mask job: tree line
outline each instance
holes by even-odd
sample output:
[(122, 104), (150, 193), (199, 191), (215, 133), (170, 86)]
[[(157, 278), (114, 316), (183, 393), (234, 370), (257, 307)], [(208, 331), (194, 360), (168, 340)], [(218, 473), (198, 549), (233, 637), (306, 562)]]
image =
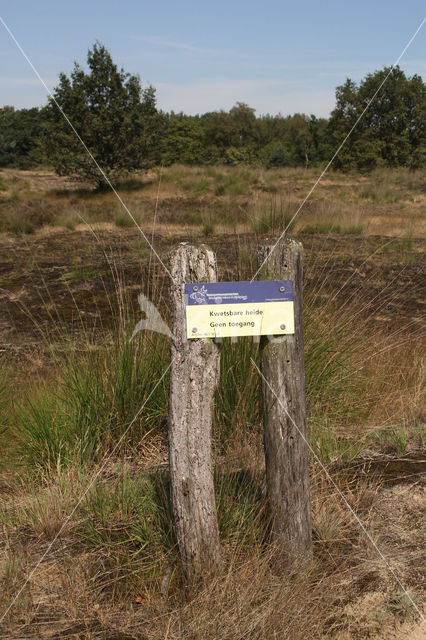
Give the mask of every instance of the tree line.
[(118, 69), (109, 52), (101, 43), (97, 43), (88, 51), (87, 72), (76, 62), (70, 76), (60, 73), (59, 83), (45, 107), (19, 110), (7, 105), (0, 111), (0, 166), (26, 169), (42, 164), (52, 165), (59, 174), (92, 180), (101, 185), (104, 179), (78, 138), (83, 141), (110, 181), (115, 180), (128, 171), (175, 163), (192, 164), (253, 164), (269, 168), (289, 166), (314, 166), (326, 163), (349, 133), (349, 137), (334, 161), (333, 166), (344, 171), (355, 169), (368, 171), (380, 166), (419, 168), (426, 166), (426, 86), (419, 74), (408, 78), (398, 66), (370, 73), (358, 84), (348, 78), (343, 85), (336, 87), (336, 105), (328, 119), (305, 114), (256, 116), (255, 110), (241, 101), (228, 111), (215, 111), (195, 116), (172, 112), (166, 113), (157, 109), (155, 89), (151, 86), (142, 87), (139, 77)]

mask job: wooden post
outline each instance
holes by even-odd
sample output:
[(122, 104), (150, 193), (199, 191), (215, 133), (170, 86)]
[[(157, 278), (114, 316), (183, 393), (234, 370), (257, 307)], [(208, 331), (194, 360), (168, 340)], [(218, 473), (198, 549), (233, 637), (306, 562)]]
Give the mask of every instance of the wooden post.
[(221, 560), (213, 477), (213, 467), (211, 439), (213, 400), (219, 377), (219, 347), (210, 339), (187, 340), (185, 314), (184, 284), (194, 282), (216, 282), (216, 255), (205, 246), (197, 247), (182, 243), (170, 254), (170, 268), (172, 277), (171, 294), (172, 323), (170, 396), (169, 407), (169, 459), (172, 508), (176, 537), (186, 576), (191, 581), (216, 572), (221, 568)]
[(307, 436), (302, 308), (303, 249), (299, 242), (286, 238), (272, 251), (273, 244), (259, 247), (258, 257), (259, 265), (263, 265), (259, 274), (262, 280), (276, 279), (294, 280), (294, 294), (295, 334), (280, 336), (272, 340), (263, 340), (261, 367), (263, 376), (262, 387), (264, 410), (264, 440), (266, 468), (267, 495), (273, 523), (273, 531), (285, 558), (293, 564), (308, 564), (312, 556), (312, 535), (309, 478), (309, 450), (305, 440)]

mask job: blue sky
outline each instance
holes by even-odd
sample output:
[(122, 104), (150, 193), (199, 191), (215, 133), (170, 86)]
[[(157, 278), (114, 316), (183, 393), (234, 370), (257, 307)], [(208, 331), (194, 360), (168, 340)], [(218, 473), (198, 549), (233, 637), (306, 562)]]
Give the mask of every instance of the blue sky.
[[(59, 71), (71, 72), (74, 60), (85, 64), (88, 49), (97, 39), (106, 45), (118, 65), (131, 73), (139, 73), (143, 84), (151, 83), (156, 89), (159, 108), (193, 114), (232, 107), (237, 101), (246, 102), (260, 114), (291, 114), (297, 112), (327, 116), (334, 105), (335, 88), (349, 77), (358, 81), (368, 73), (393, 63), (426, 15), (426, 1), (325, 0), (319, 1), (233, 0), (123, 1), (75, 0), (66, 3), (59, 0), (8, 2), (0, 1), (0, 14), (51, 90), (57, 83)], [(46, 92), (3, 26), (0, 23), (0, 105), (11, 104), (18, 108), (43, 105), (46, 101)], [(399, 64), (409, 76), (416, 73), (426, 78), (426, 23)]]

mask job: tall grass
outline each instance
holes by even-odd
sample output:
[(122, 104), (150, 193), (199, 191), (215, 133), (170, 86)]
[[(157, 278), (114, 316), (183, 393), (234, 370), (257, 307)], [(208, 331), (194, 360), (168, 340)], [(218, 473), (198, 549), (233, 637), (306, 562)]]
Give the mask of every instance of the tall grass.
[(147, 580), (155, 580), (161, 567), (167, 560), (167, 556), (173, 551), (175, 544), (173, 533), (167, 481), (162, 474), (145, 475), (132, 473), (126, 464), (115, 471), (112, 481), (99, 480), (94, 483), (79, 511), (79, 521), (75, 529), (77, 544), (96, 555), (96, 563), (100, 570), (102, 577), (99, 582), (105, 593), (111, 593), (110, 585), (114, 585), (114, 593), (120, 592), (137, 594)]
[(251, 364), (251, 358), (257, 356), (258, 344), (254, 343), (251, 338), (240, 338), (237, 342), (233, 342), (229, 339), (224, 339), (221, 345), (220, 376), (220, 383), (216, 394), (215, 409), (215, 436), (220, 447), (229, 441), (233, 442), (235, 438), (241, 438), (244, 433), (259, 428), (261, 411), (260, 404), (260, 384), (259, 377)]
[(28, 393), (27, 397), (18, 403), (12, 433), (17, 443), (17, 449), (22, 461), (33, 466), (54, 467), (58, 464), (83, 463), (97, 460), (117, 442), (144, 403), (143, 409), (126, 438), (126, 446), (135, 447), (149, 431), (164, 429), (167, 414), (168, 396), (167, 375), (149, 398), (153, 385), (163, 375), (167, 341), (160, 336), (152, 340), (147, 337), (130, 342), (127, 334), (117, 336), (112, 346), (86, 353), (72, 352), (66, 356), (61, 364), (61, 372), (58, 381), (42, 384)]
[(0, 369), (0, 438), (5, 433), (10, 417), (9, 418), (10, 398), (10, 381), (8, 377), (5, 369)]
[(235, 549), (251, 548), (255, 545), (263, 545), (269, 538), (269, 516), (265, 505), (262, 474), (245, 469), (234, 469), (231, 464), (226, 464), (222, 470), (216, 472), (216, 501), (218, 516), (218, 523), (221, 540)]
[[(353, 633), (356, 607), (371, 595), (377, 608), (359, 632), (374, 638), (378, 624), (394, 623), (393, 611), (408, 618), (413, 608), (395, 594), (344, 502), (313, 459), (311, 473), (315, 561), (310, 571), (297, 577), (275, 563), (269, 528), (262, 460), (262, 409), (259, 379), (250, 359), (259, 360), (259, 344), (250, 339), (224, 340), (221, 346), (221, 369), (214, 414), (215, 490), (225, 570), (221, 578), (192, 592), (183, 586), (172, 528), (167, 469), (166, 427), (168, 395), (167, 375), (150, 396), (170, 360), (167, 338), (147, 333), (130, 342), (124, 302), (118, 311), (119, 325), (97, 342), (80, 340), (78, 349), (64, 322), (58, 331), (61, 346), (48, 373), (32, 380), (29, 374), (17, 385), (18, 372), (0, 371), (0, 449), (4, 453), (0, 481), (0, 589), (1, 615), (51, 540), (61, 532), (51, 556), (36, 570), (4, 626), (5, 637), (43, 637), (54, 632), (63, 637), (134, 637), (205, 640), (227, 639), (324, 638)], [(305, 301), (305, 354), (309, 436), (312, 447), (325, 466), (355, 457), (364, 446), (402, 455), (413, 442), (424, 445), (420, 430), (424, 414), (424, 370), (419, 329), (372, 331), (370, 308), (360, 309), (359, 290), (342, 302), (336, 290), (326, 297), (328, 264)], [(169, 184), (177, 179), (198, 197), (213, 196), (230, 216), (234, 206), (240, 208), (240, 221), (258, 217), (257, 233), (281, 231), (294, 211), (295, 198), (289, 196), (289, 181), (303, 189), (309, 176), (305, 171), (273, 171), (265, 177), (258, 170), (218, 168), (200, 170), (171, 167), (163, 178)], [(370, 520), (389, 557), (393, 550), (386, 515), (381, 526), (373, 513), (378, 486), (346, 475), (341, 466), (337, 481), (366, 525)], [(358, 224), (356, 200), (328, 211), (326, 202), (316, 201), (307, 217), (311, 224)], [(358, 198), (367, 206), (369, 198), (361, 198), (347, 176), (331, 176), (330, 182), (344, 183), (346, 198)], [(93, 483), (93, 476), (125, 432), (122, 445)], [(242, 191), (261, 193), (259, 200), (242, 211)], [(93, 216), (101, 218), (101, 201), (106, 194), (93, 194)], [(410, 546), (420, 545), (421, 528), (410, 533)], [(86, 279), (87, 273), (74, 270), (70, 280)], [(400, 249), (409, 255), (415, 245), (410, 239)], [(128, 426), (146, 400), (145, 407), (127, 433)], [(10, 468), (18, 466), (19, 473), (11, 480)], [(407, 565), (406, 580), (415, 584)], [(195, 214), (193, 223), (200, 225), (200, 213)], [(71, 519), (67, 516), (82, 497)], [(111, 209), (108, 220), (114, 220), (115, 210)], [(391, 295), (379, 304), (392, 302)]]
[[(13, 410), (7, 391), (9, 384), (4, 372), (0, 382), (3, 392), (0, 397), (0, 428), (14, 439), (18, 459), (28, 467), (48, 468), (75, 463), (84, 464), (98, 460), (115, 445), (146, 400), (145, 405), (126, 436), (123, 446), (133, 451), (150, 431), (165, 439), (168, 405), (168, 379), (167, 374), (151, 395), (155, 381), (159, 380), (169, 361), (168, 341), (164, 336), (143, 335), (130, 342), (128, 333), (122, 332), (109, 343), (85, 350), (67, 350), (57, 363), (57, 376), (27, 389), (24, 397), (14, 397)], [(371, 340), (359, 321), (354, 320), (350, 310), (337, 311), (331, 303), (325, 307), (308, 301), (305, 311), (305, 363), (308, 412), (312, 441), (322, 459), (330, 460), (341, 455), (356, 455), (365, 440), (351, 425), (368, 425), (372, 418), (380, 415), (378, 401), (385, 408), (392, 392), (406, 383), (420, 389), (420, 383), (410, 379), (401, 367), (396, 371), (387, 368), (386, 360), (370, 360), (375, 351), (398, 347), (384, 338), (378, 343)], [(262, 413), (259, 378), (250, 360), (258, 358), (259, 344), (246, 337), (236, 342), (226, 339), (221, 346), (220, 383), (216, 394), (214, 425), (214, 440), (218, 451), (245, 447), (244, 442), (259, 438), (261, 433)], [(406, 403), (394, 398), (391, 405), (394, 409), (394, 422), (400, 414), (404, 425), (411, 420)], [(421, 403), (420, 398), (410, 412), (414, 416)], [(420, 367), (415, 370), (420, 374), (424, 370)]]
[(292, 206), (292, 202), (284, 201), (279, 197), (274, 196), (270, 198), (269, 202), (255, 205), (250, 213), (249, 221), (252, 229), (255, 233), (263, 235), (264, 234), (279, 233), (286, 228), (291, 222), (292, 217), (295, 211)]

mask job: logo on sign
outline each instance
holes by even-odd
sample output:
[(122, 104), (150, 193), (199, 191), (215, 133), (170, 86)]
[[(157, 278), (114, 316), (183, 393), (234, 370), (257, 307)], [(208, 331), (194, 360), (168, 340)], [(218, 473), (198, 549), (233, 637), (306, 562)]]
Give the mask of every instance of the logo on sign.
[(207, 288), (203, 285), (199, 291), (195, 291), (194, 293), (190, 294), (190, 298), (194, 300), (198, 304), (206, 304)]

